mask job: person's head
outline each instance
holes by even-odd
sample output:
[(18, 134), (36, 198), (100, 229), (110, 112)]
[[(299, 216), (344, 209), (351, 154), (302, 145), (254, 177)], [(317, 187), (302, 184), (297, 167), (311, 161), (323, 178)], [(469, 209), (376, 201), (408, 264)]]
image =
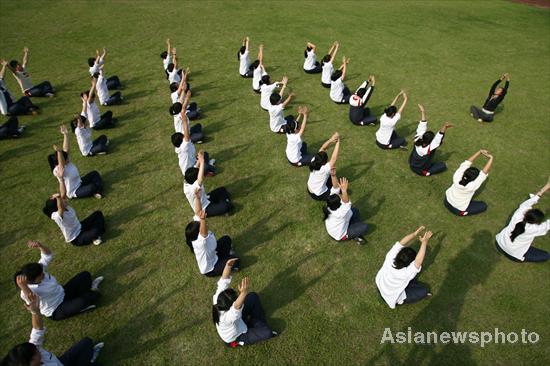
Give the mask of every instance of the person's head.
[(96, 59), (92, 57), (88, 58), (88, 63), (89, 67), (93, 67), (95, 64)]
[(49, 198), (45, 203), (45, 204), (42, 210), (45, 215), (49, 218), (51, 218), (51, 215), (58, 210), (57, 204), (57, 200), (54, 198)]
[(192, 244), (193, 241), (197, 240), (199, 234), (200, 226), (200, 222), (196, 221), (191, 221), (186, 227), (185, 232), (186, 242), (190, 249), (194, 252)]
[(88, 99), (89, 95), (89, 90), (86, 90), (80, 93), (80, 95), (81, 99), (86, 100)]
[[(53, 170), (59, 163), (57, 156), (57, 153), (52, 154), (48, 155), (47, 159), (51, 169), (53, 172)], [(68, 155), (67, 152), (63, 151), (62, 151), (65, 161), (69, 160), (68, 159)]]
[(169, 109), (169, 113), (172, 115), (176, 115), (180, 113), (181, 113), (183, 107), (181, 103), (179, 102), (175, 102)]
[(406, 267), (415, 260), (416, 254), (417, 254), (415, 250), (409, 247), (404, 247), (406, 248), (401, 249), (394, 259), (394, 263), (393, 264), (395, 269), (401, 269)]
[(173, 63), (169, 63), (167, 67), (167, 71), (169, 72), (173, 72), (175, 65)]
[(331, 78), (331, 80), (334, 81), (338, 80), (342, 75), (342, 71), (340, 70), (336, 70), (332, 73)]
[(537, 225), (541, 224), (544, 220), (544, 214), (541, 210), (537, 209), (530, 209), (525, 213), (522, 221), (517, 223), (510, 235), (510, 238), (513, 243), (516, 237), (524, 233), (526, 224), (533, 224)]
[(171, 140), (174, 146), (176, 147), (180, 147), (183, 142), (184, 136), (182, 133), (178, 132), (176, 132), (171, 136)]
[(251, 67), (253, 70), (257, 68), (259, 65), (259, 60), (255, 60), (255, 61), (251, 63)]
[(398, 110), (396, 106), (392, 105), (384, 109), (384, 112), (386, 116), (391, 118), (392, 117), (396, 114)]
[(242, 55), (244, 55), (245, 51), (246, 53), (246, 48), (245, 46), (241, 46), (239, 50), (239, 54)]
[(38, 349), (34, 344), (27, 342), (18, 345), (12, 348), (5, 357), (1, 360), (1, 366), (39, 366), (41, 363), (41, 357), (40, 353)]
[(338, 209), (341, 205), (341, 201), (340, 196), (336, 194), (331, 194), (328, 199), (326, 207), (323, 207), (324, 219), (325, 221), (329, 216), (331, 211), (334, 211)]
[(310, 171), (319, 170), (322, 166), (326, 164), (328, 160), (328, 156), (326, 152), (324, 151), (318, 151), (312, 159), (310, 165), (309, 164)]
[(160, 58), (164, 60), (165, 59), (168, 57), (168, 52), (166, 51), (164, 51), (160, 54)]
[(424, 133), (421, 138), (416, 141), (415, 144), (417, 146), (424, 146), (424, 147), (430, 144), (433, 140), (435, 136), (435, 135), (432, 131), (428, 131)]
[(297, 121), (293, 119), (291, 121), (287, 122), (288, 123), (284, 126), (284, 130), (286, 134), (291, 134), (296, 133), (299, 131), (300, 127)]
[(15, 273), (14, 278), (14, 282), (18, 275), (24, 275), (26, 278), (29, 284), (38, 284), (43, 280), (44, 276), (43, 266), (39, 263), (33, 262), (35, 263), (28, 263), (23, 266), (20, 270)]
[(184, 175), (185, 182), (187, 182), (189, 184), (193, 184), (198, 178), (199, 168), (193, 167), (189, 167), (185, 172), (185, 177)]
[(267, 73), (266, 75), (263, 75), (260, 81), (260, 82), (261, 85), (265, 84), (266, 85), (270, 85), (271, 83), (270, 77)]
[(86, 122), (86, 117), (79, 115), (79, 116), (71, 120), (70, 123), (71, 129), (74, 134), (75, 132), (75, 131), (79, 124), (79, 120), (82, 125), (84, 125)]
[(362, 98), (364, 96), (366, 92), (366, 88), (361, 88), (357, 90), (356, 95)]
[(100, 74), (98, 71), (96, 74), (95, 72), (92, 76), (92, 78), (97, 80), (99, 78)]
[(272, 93), (270, 97), (270, 101), (271, 105), (276, 105), (280, 103), (282, 99), (282, 97), (277, 93)]
[(172, 93), (177, 91), (179, 87), (178, 83), (176, 82), (172, 82), (171, 84), (170, 82), (169, 88)]
[(478, 168), (472, 167), (468, 167), (470, 168), (466, 169), (459, 183), (460, 185), (465, 186), (476, 179), (479, 175), (480, 172)]
[(495, 90), (494, 94), (499, 96), (503, 94), (504, 90), (503, 88), (499, 87), (498, 86)]
[(216, 304), (213, 305), (212, 310), (213, 322), (217, 325), (219, 322), (219, 311), (225, 311), (229, 310), (238, 297), (237, 292), (233, 289), (229, 288), (221, 292), (218, 296)]
[(331, 58), (332, 57), (328, 54), (326, 55), (322, 58), (322, 62), (325, 63), (326, 63), (330, 62)]
[(11, 60), (9, 64), (11, 68), (15, 69), (17, 71), (22, 71), (22, 67), (17, 60)]

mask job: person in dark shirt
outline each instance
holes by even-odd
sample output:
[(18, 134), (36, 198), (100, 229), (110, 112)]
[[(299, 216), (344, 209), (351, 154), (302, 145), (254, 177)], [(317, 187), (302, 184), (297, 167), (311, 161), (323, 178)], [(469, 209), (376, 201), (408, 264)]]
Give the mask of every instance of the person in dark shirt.
[(376, 116), (371, 115), (370, 110), (366, 105), (374, 91), (375, 78), (372, 74), (356, 91), (351, 97), (349, 101), (350, 106), (349, 113), (349, 118), (352, 123), (360, 126), (369, 125), (371, 126), (375, 124), (377, 120)]
[[(507, 93), (510, 81), (509, 74), (505, 73), (493, 84), (490, 90), (489, 95), (486, 100), (484, 104), (482, 110), (475, 106), (471, 106), (470, 111), (471, 116), (478, 120), (480, 122), (492, 122), (496, 108), (502, 101)], [(497, 86), (506, 79), (504, 88)]]

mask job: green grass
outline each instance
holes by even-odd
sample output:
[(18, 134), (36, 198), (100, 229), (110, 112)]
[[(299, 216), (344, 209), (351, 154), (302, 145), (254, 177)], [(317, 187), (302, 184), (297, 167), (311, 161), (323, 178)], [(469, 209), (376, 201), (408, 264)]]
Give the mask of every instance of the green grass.
[[(21, 139), (0, 142), (0, 190), (4, 195), (0, 247), (0, 353), (29, 337), (30, 321), (12, 281), (12, 274), (23, 264), (39, 256), (25, 247), (27, 239), (38, 239), (52, 247), (56, 256), (50, 270), (62, 283), (82, 269), (106, 276), (98, 310), (56, 323), (48, 322), (47, 349), (59, 354), (80, 337), (88, 336), (107, 343), (100, 359), (104, 365), (271, 364), (543, 365), (550, 361), (549, 265), (516, 265), (496, 253), (493, 238), (519, 203), (546, 181), (550, 168), (549, 98), (550, 11), (501, 1), (274, 2), (256, 3), (234, 2), (1, 2), (0, 9), (2, 28), (1, 58), (20, 58), (24, 44), (31, 49), (29, 68), (35, 82), (49, 79), (59, 92), (53, 100), (40, 99), (41, 115), (19, 119), (29, 127)], [(166, 37), (172, 38), (182, 62), (192, 69), (193, 98), (206, 113), (202, 122), (209, 139), (202, 147), (218, 160), (221, 173), (205, 182), (208, 190), (225, 184), (238, 207), (234, 216), (209, 219), (210, 228), (219, 235), (230, 234), (243, 261), (243, 274), (251, 277), (253, 289), (260, 293), (271, 325), (283, 334), (275, 340), (244, 349), (230, 350), (222, 346), (209, 315), (215, 280), (199, 276), (196, 262), (184, 243), (183, 232), (192, 215), (182, 191), (182, 179), (170, 139), (174, 126), (168, 113), (169, 97), (159, 58)], [(73, 159), (82, 174), (96, 168), (104, 177), (107, 198), (72, 201), (81, 219), (97, 208), (104, 211), (108, 226), (104, 246), (79, 248), (65, 244), (56, 225), (40, 212), (44, 201), (58, 187), (45, 161), (53, 143), (61, 143), (58, 126), (80, 110), (79, 92), (90, 86), (85, 60), (102, 45), (110, 49), (105, 72), (121, 76), (127, 104), (112, 108), (120, 126), (106, 132), (113, 144), (109, 156), (82, 158), (72, 137)], [(343, 137), (338, 173), (351, 179), (352, 200), (372, 226), (367, 245), (337, 244), (325, 233), (320, 206), (306, 195), (307, 170), (290, 167), (284, 156), (285, 138), (272, 134), (250, 81), (239, 77), (236, 51), (243, 36), (250, 35), (253, 54), (261, 41), (265, 44), (265, 64), (275, 80), (286, 74), (297, 97), (290, 110), (303, 103), (313, 110), (304, 139), (313, 150), (337, 130)], [(318, 44), (320, 58), (334, 39), (341, 43), (340, 55), (350, 56), (348, 86), (352, 89), (371, 73), (377, 76), (377, 89), (370, 103), (377, 116), (402, 87), (411, 97), (397, 130), (410, 140), (419, 118), (416, 103), (425, 103), (432, 130), (449, 120), (455, 124), (440, 151), (450, 170), (429, 179), (420, 179), (408, 169), (406, 151), (383, 151), (374, 146), (374, 128), (357, 128), (347, 121), (347, 107), (332, 104), (317, 75), (305, 75), (301, 68), (305, 40)], [(421, 223), (436, 231), (421, 278), (433, 288), (433, 299), (391, 311), (379, 296), (373, 279), (390, 245)], [(494, 170), (477, 197), (489, 203), (487, 214), (457, 219), (442, 206), (443, 195), (457, 166), (480, 146), (495, 154)], [(539, 332), (541, 339), (536, 345), (380, 345), (384, 327), (405, 331), (410, 326), (414, 331), (494, 330)], [(490, 84), (504, 71), (512, 75), (511, 90), (493, 124), (480, 125), (468, 116), (469, 105), (482, 103)], [(536, 245), (549, 250), (548, 237), (536, 239)], [(5, 75), (11, 91), (19, 92), (13, 77)], [(544, 197), (539, 208), (550, 212), (549, 199)]]

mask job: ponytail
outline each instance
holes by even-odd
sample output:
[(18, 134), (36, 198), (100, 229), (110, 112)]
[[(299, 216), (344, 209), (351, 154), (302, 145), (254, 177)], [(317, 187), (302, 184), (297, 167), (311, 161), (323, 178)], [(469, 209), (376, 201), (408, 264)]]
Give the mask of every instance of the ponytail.
[(537, 209), (531, 209), (526, 212), (522, 221), (517, 223), (514, 228), (510, 235), (510, 238), (512, 242), (520, 235), (524, 233), (526, 224), (533, 224), (538, 225), (542, 223), (544, 219), (544, 213)]
[(322, 206), (322, 210), (324, 215), (323, 221), (327, 220), (330, 214), (330, 212), (326, 206), (324, 206), (323, 208)]
[(217, 305), (213, 305), (212, 308), (212, 318), (214, 323), (217, 324), (218, 324), (220, 319), (219, 318), (219, 310)]
[(517, 236), (518, 236), (524, 233), (525, 231), (525, 226), (526, 224), (525, 220), (516, 224), (513, 231), (511, 232), (510, 237), (511, 241), (513, 242)]

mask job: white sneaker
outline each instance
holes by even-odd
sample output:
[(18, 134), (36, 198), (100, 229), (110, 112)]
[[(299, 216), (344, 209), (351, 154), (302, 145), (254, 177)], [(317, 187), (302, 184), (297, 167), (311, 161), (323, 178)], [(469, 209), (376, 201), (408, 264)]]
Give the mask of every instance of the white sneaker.
[(216, 159), (210, 159), (209, 161), (209, 165), (214, 166), (216, 162)]
[(95, 291), (99, 289), (99, 286), (104, 279), (104, 277), (102, 276), (98, 276), (100, 277), (95, 278), (92, 283), (91, 286), (91, 290)]
[(91, 305), (85, 308), (80, 311), (81, 313), (84, 312), (95, 309), (98, 306), (94, 305)]
[(95, 193), (94, 196), (96, 199), (102, 199), (103, 196), (99, 193)]
[(102, 244), (102, 240), (101, 237), (99, 237), (93, 241), (93, 244), (97, 246), (98, 245)]
[(90, 360), (90, 363), (94, 363), (97, 359), (98, 358), (100, 353), (104, 346), (104, 344), (105, 343), (101, 342), (94, 345), (93, 350), (93, 354)]

